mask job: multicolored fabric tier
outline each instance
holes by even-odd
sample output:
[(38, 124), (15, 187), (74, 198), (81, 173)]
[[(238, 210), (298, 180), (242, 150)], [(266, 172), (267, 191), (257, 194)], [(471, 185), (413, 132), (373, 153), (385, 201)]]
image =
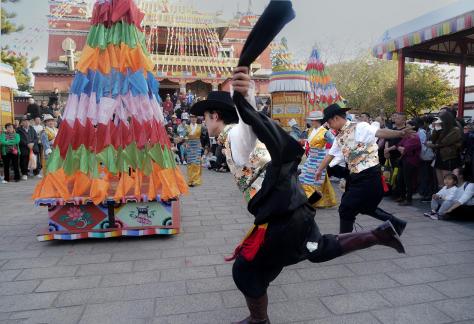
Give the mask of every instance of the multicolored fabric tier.
[(170, 143), (164, 127), (162, 109), (157, 101), (159, 84), (152, 73), (153, 65), (146, 50), (145, 41), (140, 25), (143, 15), (132, 0), (98, 0), (94, 7), (92, 24), (71, 88), (59, 132), (45, 171), (46, 175), (37, 186), (33, 196), (37, 203), (53, 203), (55, 199), (99, 203), (109, 200), (124, 201), (131, 199), (141, 201), (174, 199), (188, 190), (185, 180), (176, 165), (170, 147)]
[(336, 103), (344, 106), (343, 99), (339, 94), (321, 59), (317, 49), (313, 47), (306, 69), (311, 85), (311, 91), (308, 97), (309, 105), (307, 110), (311, 111), (317, 110), (321, 111), (331, 104)]

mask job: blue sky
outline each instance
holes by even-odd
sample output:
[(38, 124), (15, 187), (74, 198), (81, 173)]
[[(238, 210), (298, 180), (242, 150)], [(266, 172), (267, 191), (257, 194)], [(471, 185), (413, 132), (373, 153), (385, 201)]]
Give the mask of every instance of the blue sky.
[[(294, 0), (293, 3), (297, 16), (285, 29), (280, 36), (287, 37), (289, 45), (297, 58), (303, 60), (309, 55), (311, 47), (316, 43), (325, 61), (336, 62), (350, 58), (371, 47), (386, 29), (417, 17), (432, 10), (440, 8), (457, 0), (328, 0)], [(16, 21), (25, 25), (25, 32), (1, 38), (2, 45), (7, 43), (29, 53), (34, 56), (40, 56), (40, 60), (33, 71), (43, 71), (46, 63), (47, 51), (47, 28), (48, 0), (21, 0), (16, 4), (9, 4), (4, 7), (12, 9), (17, 13)], [(246, 10), (250, 1), (254, 12), (261, 12), (268, 0), (183, 0), (179, 2), (193, 5), (196, 9), (206, 12), (222, 11), (224, 19), (232, 17), (238, 7), (242, 10)], [(470, 79), (469, 84), (474, 84), (474, 78), (472, 80), (469, 72)]]

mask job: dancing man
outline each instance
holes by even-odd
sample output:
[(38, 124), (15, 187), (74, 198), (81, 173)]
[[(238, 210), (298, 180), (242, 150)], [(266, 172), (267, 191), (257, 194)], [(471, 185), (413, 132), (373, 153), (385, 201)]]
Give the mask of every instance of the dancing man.
[(234, 102), (237, 96), (247, 101), (245, 105), (240, 105), (241, 100), (237, 99), (237, 112), (229, 93), (221, 91), (211, 92), (206, 100), (196, 103), (191, 110), (193, 114), (204, 117), (210, 136), (222, 136), (225, 140), (225, 153), (229, 167), (248, 204), (248, 209), (255, 217), (254, 225), (229, 260), (235, 259), (233, 267), (233, 278), (240, 291), (244, 294), (251, 315), (240, 323), (269, 323), (267, 312), (268, 301), (267, 290), (270, 283), (277, 277), (284, 267), (307, 259), (313, 262), (324, 262), (356, 250), (367, 248), (376, 244), (388, 246), (395, 249), (400, 253), (404, 253), (404, 248), (393, 226), (387, 222), (371, 231), (334, 235), (321, 235), (314, 220), (315, 210), (308, 202), (307, 198), (299, 182), (297, 169), (304, 151), (298, 143), (273, 121), (255, 109), (254, 88), (248, 73), (248, 67), (237, 67), (234, 72), (232, 84), (234, 91)]
[(332, 104), (325, 109), (323, 123), (327, 122), (331, 128), (339, 131), (330, 150), (320, 165), (316, 173), (316, 180), (320, 179), (324, 171), (335, 156), (342, 157), (347, 164), (350, 174), (347, 180), (346, 187), (339, 206), (340, 226), (340, 233), (352, 233), (356, 217), (359, 213), (369, 215), (377, 219), (391, 222), (399, 236), (403, 232), (407, 223), (378, 207), (383, 197), (384, 192), (381, 177), (381, 169), (379, 164), (377, 138), (382, 138), (386, 139), (404, 137), (414, 132), (410, 127), (402, 130), (391, 130), (386, 128), (382, 129), (364, 122), (355, 123), (346, 119), (346, 108), (342, 108), (337, 104)]

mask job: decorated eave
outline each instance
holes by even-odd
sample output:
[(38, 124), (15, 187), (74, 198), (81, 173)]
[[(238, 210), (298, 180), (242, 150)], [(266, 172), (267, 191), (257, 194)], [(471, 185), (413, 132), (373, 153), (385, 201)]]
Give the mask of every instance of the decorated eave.
[(269, 90), (270, 93), (279, 92), (293, 92), (291, 91), (300, 92), (304, 92), (309, 93), (311, 90), (309, 79), (306, 71), (296, 70), (287, 70), (285, 71), (274, 71), (270, 77)]
[(404, 56), (409, 60), (427, 62), (443, 62), (459, 64), (464, 61), (465, 64), (474, 65), (474, 0), (462, 0), (445, 7), (428, 13), (413, 20), (387, 30), (383, 35), (380, 42), (373, 49), (373, 55), (378, 58), (383, 59), (397, 59), (400, 52), (403, 51)]

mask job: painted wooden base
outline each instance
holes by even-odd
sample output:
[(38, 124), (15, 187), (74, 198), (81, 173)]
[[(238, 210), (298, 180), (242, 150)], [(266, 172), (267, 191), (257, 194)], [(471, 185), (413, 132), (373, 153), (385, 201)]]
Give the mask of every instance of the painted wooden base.
[(73, 240), (91, 238), (106, 238), (124, 236), (169, 235), (179, 233), (180, 229), (180, 214), (179, 201), (173, 201), (168, 203), (159, 201), (153, 201), (149, 202), (130, 202), (119, 204), (115, 204), (113, 208), (113, 217), (110, 217), (109, 212), (110, 208), (106, 205), (80, 204), (52, 205), (48, 207), (49, 225), (48, 230), (37, 235), (38, 241), (59, 240)]

